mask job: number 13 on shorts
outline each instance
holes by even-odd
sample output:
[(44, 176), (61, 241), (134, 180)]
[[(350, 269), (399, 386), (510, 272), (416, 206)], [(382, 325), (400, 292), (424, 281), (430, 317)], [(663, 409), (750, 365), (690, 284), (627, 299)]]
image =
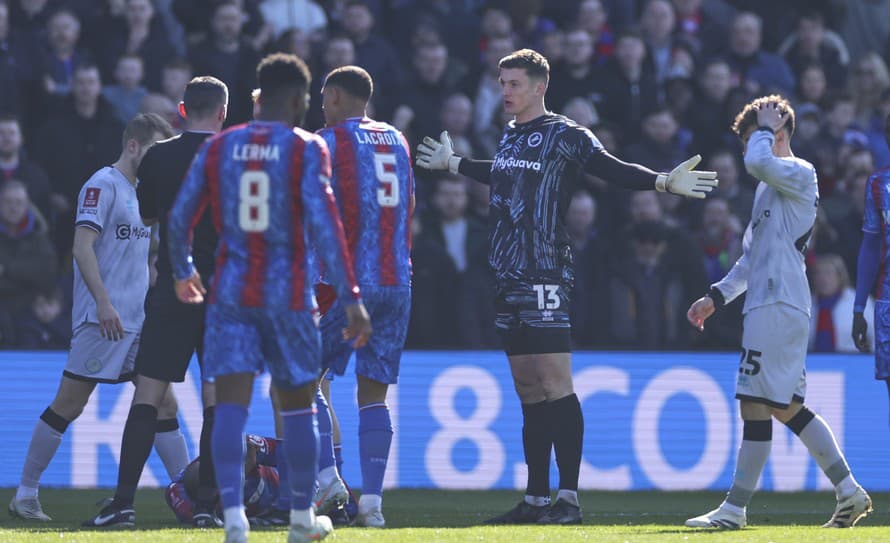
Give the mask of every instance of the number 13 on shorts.
[(559, 308), (561, 302), (558, 295), (559, 285), (549, 284), (534, 284), (533, 288), (537, 295), (537, 305), (539, 310), (554, 310)]

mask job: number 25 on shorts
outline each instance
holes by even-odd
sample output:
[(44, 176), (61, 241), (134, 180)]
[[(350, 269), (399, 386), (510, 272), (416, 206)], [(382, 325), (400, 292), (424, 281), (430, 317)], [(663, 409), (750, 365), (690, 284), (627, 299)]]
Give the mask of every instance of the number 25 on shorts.
[(746, 350), (742, 350), (739, 373), (751, 376), (757, 375), (761, 370), (761, 364), (762, 352), (754, 350)]

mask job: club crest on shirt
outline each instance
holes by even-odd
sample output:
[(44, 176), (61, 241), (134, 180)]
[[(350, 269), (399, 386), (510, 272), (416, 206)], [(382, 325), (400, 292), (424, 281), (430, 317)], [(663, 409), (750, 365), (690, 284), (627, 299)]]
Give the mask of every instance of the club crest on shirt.
[(529, 147), (536, 147), (540, 145), (543, 139), (543, 135), (539, 132), (535, 132), (530, 135), (528, 139), (528, 143)]

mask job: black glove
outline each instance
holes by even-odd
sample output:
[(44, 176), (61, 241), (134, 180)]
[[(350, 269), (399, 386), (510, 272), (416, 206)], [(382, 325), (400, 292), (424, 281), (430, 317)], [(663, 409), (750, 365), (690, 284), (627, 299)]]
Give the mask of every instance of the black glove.
[(867, 321), (865, 319), (862, 312), (854, 312), (853, 316), (852, 333), (852, 338), (856, 347), (860, 352), (865, 353), (869, 352), (869, 344), (867, 335), (868, 327)]

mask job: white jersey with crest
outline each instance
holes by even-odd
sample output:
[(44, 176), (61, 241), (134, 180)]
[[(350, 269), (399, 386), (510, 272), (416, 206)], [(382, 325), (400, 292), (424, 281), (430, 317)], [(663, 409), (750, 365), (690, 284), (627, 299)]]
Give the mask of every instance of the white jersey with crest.
[(811, 295), (807, 280), (804, 256), (815, 222), (819, 196), (815, 169), (811, 163), (796, 157), (777, 157), (772, 152), (775, 136), (769, 129), (758, 129), (751, 135), (747, 145), (744, 161), (747, 171), (760, 181), (756, 190), (751, 220), (745, 232), (743, 242), (743, 254), (725, 277), (714, 285), (724, 296), (728, 303), (747, 290), (743, 312), (747, 313), (755, 308), (776, 303), (784, 303), (809, 315), (811, 308)]
[[(124, 330), (130, 332), (140, 332), (144, 319), (144, 303), (149, 284), (148, 256), (151, 238), (151, 230), (143, 224), (140, 216), (135, 186), (116, 168), (109, 166), (98, 170), (83, 186), (78, 196), (76, 221), (75, 226), (91, 228), (99, 234), (94, 245), (100, 276), (112, 304), (118, 313)], [(85, 322), (98, 323), (96, 302), (89, 290), (75, 260), (72, 317), (74, 327)]]

